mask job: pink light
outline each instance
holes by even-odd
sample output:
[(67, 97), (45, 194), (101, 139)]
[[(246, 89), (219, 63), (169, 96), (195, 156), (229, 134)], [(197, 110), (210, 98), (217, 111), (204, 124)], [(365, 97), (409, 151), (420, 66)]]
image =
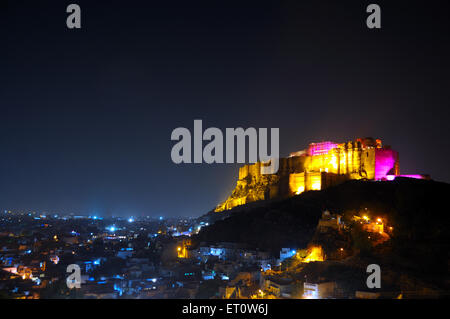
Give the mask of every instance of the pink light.
[(416, 174), (411, 174), (409, 175), (396, 175), (398, 176), (392, 175), (388, 175), (386, 176), (386, 180), (391, 181), (395, 179), (397, 177), (411, 178), (416, 179), (421, 179), (423, 180), (428, 179), (427, 176)]
[(398, 172), (395, 172), (395, 164), (399, 154), (395, 151), (390, 149), (376, 149), (375, 158), (375, 180), (380, 180), (386, 178), (388, 174), (392, 175), (393, 173), (394, 175)]
[(425, 176), (416, 174), (411, 174), (413, 175), (399, 175), (399, 177), (413, 178), (416, 179), (426, 179)]
[(330, 150), (337, 147), (338, 145), (339, 144), (329, 141), (324, 141), (326, 142), (315, 143), (311, 143), (309, 146), (308, 152), (311, 156), (327, 154)]

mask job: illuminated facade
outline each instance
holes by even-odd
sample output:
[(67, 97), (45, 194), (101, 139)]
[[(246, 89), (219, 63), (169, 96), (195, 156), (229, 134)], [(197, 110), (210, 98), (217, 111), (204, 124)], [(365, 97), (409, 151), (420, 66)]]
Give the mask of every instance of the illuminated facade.
[[(327, 141), (328, 142), (314, 143), (310, 144), (308, 151), (299, 156), (305, 156), (304, 167), (302, 172), (290, 174), (289, 179), (289, 184), (291, 192), (297, 194), (310, 190), (320, 190), (330, 186), (338, 184), (346, 180), (351, 179), (386, 180), (388, 175), (396, 176), (399, 175), (399, 156), (397, 152), (387, 147), (383, 147), (380, 139), (374, 140), (370, 138), (367, 138), (340, 144)], [(296, 157), (298, 153), (293, 153), (290, 156)]]
[(314, 246), (308, 249), (308, 254), (305, 258), (301, 260), (304, 263), (315, 262), (320, 261), (324, 261), (325, 259), (324, 251), (323, 251), (322, 247), (318, 246)]
[(177, 246), (177, 257), (182, 259), (189, 258), (189, 248), (191, 245), (192, 244), (191, 239), (183, 239)]
[(387, 146), (383, 146), (381, 140), (370, 138), (361, 138), (354, 141), (339, 143), (328, 141), (316, 143), (311, 143), (307, 149), (291, 153), (288, 158), (281, 158), (279, 171), (275, 174), (261, 175), (260, 170), (261, 163), (256, 163), (252, 165), (245, 165), (239, 169), (239, 177), (236, 187), (228, 199), (216, 207), (215, 212), (227, 210), (240, 205), (259, 200), (288, 197), (307, 191), (324, 189), (351, 179), (384, 180), (391, 180), (399, 175), (399, 153)]

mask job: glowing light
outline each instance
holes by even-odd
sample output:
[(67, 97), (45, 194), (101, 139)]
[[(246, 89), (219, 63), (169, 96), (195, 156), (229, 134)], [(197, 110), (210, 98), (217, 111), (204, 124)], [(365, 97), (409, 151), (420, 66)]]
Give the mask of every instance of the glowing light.
[(387, 176), (392, 170), (395, 176), (399, 173), (396, 170), (396, 163), (398, 159), (398, 154), (396, 151), (388, 149), (375, 149), (375, 180), (380, 180), (387, 177)]
[[(338, 166), (337, 159), (336, 155), (333, 154), (331, 160), (330, 159), (330, 164), (332, 165), (334, 170), (337, 170)], [(325, 170), (328, 172), (328, 169)]]
[(314, 143), (310, 143), (308, 151), (309, 155), (313, 156), (318, 155), (322, 155), (326, 154), (332, 149), (337, 147), (338, 145), (337, 143), (326, 141), (327, 142)]
[(314, 246), (309, 249), (310, 252), (309, 252), (308, 256), (303, 259), (302, 262), (306, 263), (318, 261), (324, 261), (324, 255), (322, 247), (318, 246)]
[(319, 190), (321, 189), (321, 185), (320, 181), (318, 181), (314, 182), (311, 186), (311, 189), (314, 190)]
[(424, 180), (427, 179), (427, 176), (423, 175), (415, 174), (411, 174), (409, 175), (387, 175), (386, 178), (387, 180), (391, 181), (395, 179), (397, 177), (409, 178), (416, 179), (420, 179)]
[(177, 257), (180, 258), (188, 258), (188, 251), (186, 245), (185, 247), (185, 243), (183, 243), (183, 246), (178, 246), (177, 249)]
[(296, 192), (297, 195), (303, 192), (304, 192), (305, 188), (304, 190), (304, 186), (299, 186)]
[(132, 217), (128, 219), (129, 224), (130, 223), (134, 222), (134, 219)]
[(56, 254), (54, 257), (53, 255), (50, 259), (54, 264), (58, 264), (59, 262), (59, 258)]

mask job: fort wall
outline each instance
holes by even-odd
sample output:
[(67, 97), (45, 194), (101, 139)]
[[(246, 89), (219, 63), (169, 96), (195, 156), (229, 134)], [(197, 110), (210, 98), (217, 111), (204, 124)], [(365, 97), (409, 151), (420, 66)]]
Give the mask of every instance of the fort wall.
[(343, 143), (337, 143), (329, 141), (317, 143), (311, 143), (307, 149), (291, 153), (289, 157), (280, 159), (278, 173), (261, 175), (261, 162), (250, 165), (245, 165), (239, 169), (239, 176), (236, 187), (227, 199), (216, 207), (217, 212), (225, 210), (254, 201), (288, 197), (307, 191), (324, 189), (351, 179), (385, 180), (387, 175), (394, 176), (399, 175), (399, 157), (397, 152), (388, 147), (383, 147), (380, 139), (365, 138)]

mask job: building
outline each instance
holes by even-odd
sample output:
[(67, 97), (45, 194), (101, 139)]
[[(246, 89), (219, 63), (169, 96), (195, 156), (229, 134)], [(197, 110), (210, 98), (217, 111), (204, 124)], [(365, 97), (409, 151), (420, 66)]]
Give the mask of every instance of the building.
[(297, 252), (296, 249), (286, 248), (282, 248), (280, 252), (280, 257), (279, 262), (285, 261), (284, 260), (295, 256)]
[[(398, 152), (394, 151), (388, 145), (383, 147), (380, 139), (364, 138), (349, 142), (340, 144), (328, 141), (319, 143), (311, 143), (308, 149), (301, 156), (304, 163), (302, 172), (290, 174), (289, 179), (289, 184), (291, 192), (298, 194), (304, 191), (311, 190), (319, 190), (339, 183), (349, 179), (359, 179), (380, 180), (385, 179), (388, 174), (395, 176), (399, 174), (399, 157)], [(290, 155), (294, 157), (298, 155), (294, 153)]]
[(184, 238), (177, 246), (177, 257), (183, 259), (188, 258), (190, 257), (189, 253), (189, 249), (192, 243), (190, 238)]
[[(307, 149), (291, 153), (288, 158), (279, 158), (279, 171), (275, 174), (261, 174), (261, 162), (250, 165), (245, 165), (239, 169), (239, 176), (236, 187), (227, 199), (216, 207), (215, 212), (227, 210), (237, 206), (260, 200), (279, 198), (284, 198), (312, 190), (320, 190), (353, 179), (363, 179), (376, 181), (387, 180), (392, 180), (400, 174), (399, 165), (399, 153), (388, 146), (383, 146), (382, 141), (378, 139), (368, 138), (361, 138), (345, 143), (337, 143), (329, 141), (315, 143), (311, 143)], [(418, 175), (404, 175), (408, 176), (420, 176)]]
[(281, 297), (290, 298), (293, 290), (293, 284), (294, 284), (292, 279), (285, 278), (281, 278), (265, 277), (263, 285), (264, 291), (277, 297)]
[(330, 228), (338, 230), (340, 230), (342, 226), (341, 220), (341, 216), (337, 214), (332, 214), (327, 210), (325, 211), (324, 211), (320, 220), (319, 221), (318, 225), (318, 229), (320, 232), (324, 232), (328, 230)]
[(328, 298), (334, 296), (336, 288), (336, 283), (334, 282), (311, 283), (306, 282), (304, 284), (304, 290), (303, 297), (306, 299), (321, 299)]

